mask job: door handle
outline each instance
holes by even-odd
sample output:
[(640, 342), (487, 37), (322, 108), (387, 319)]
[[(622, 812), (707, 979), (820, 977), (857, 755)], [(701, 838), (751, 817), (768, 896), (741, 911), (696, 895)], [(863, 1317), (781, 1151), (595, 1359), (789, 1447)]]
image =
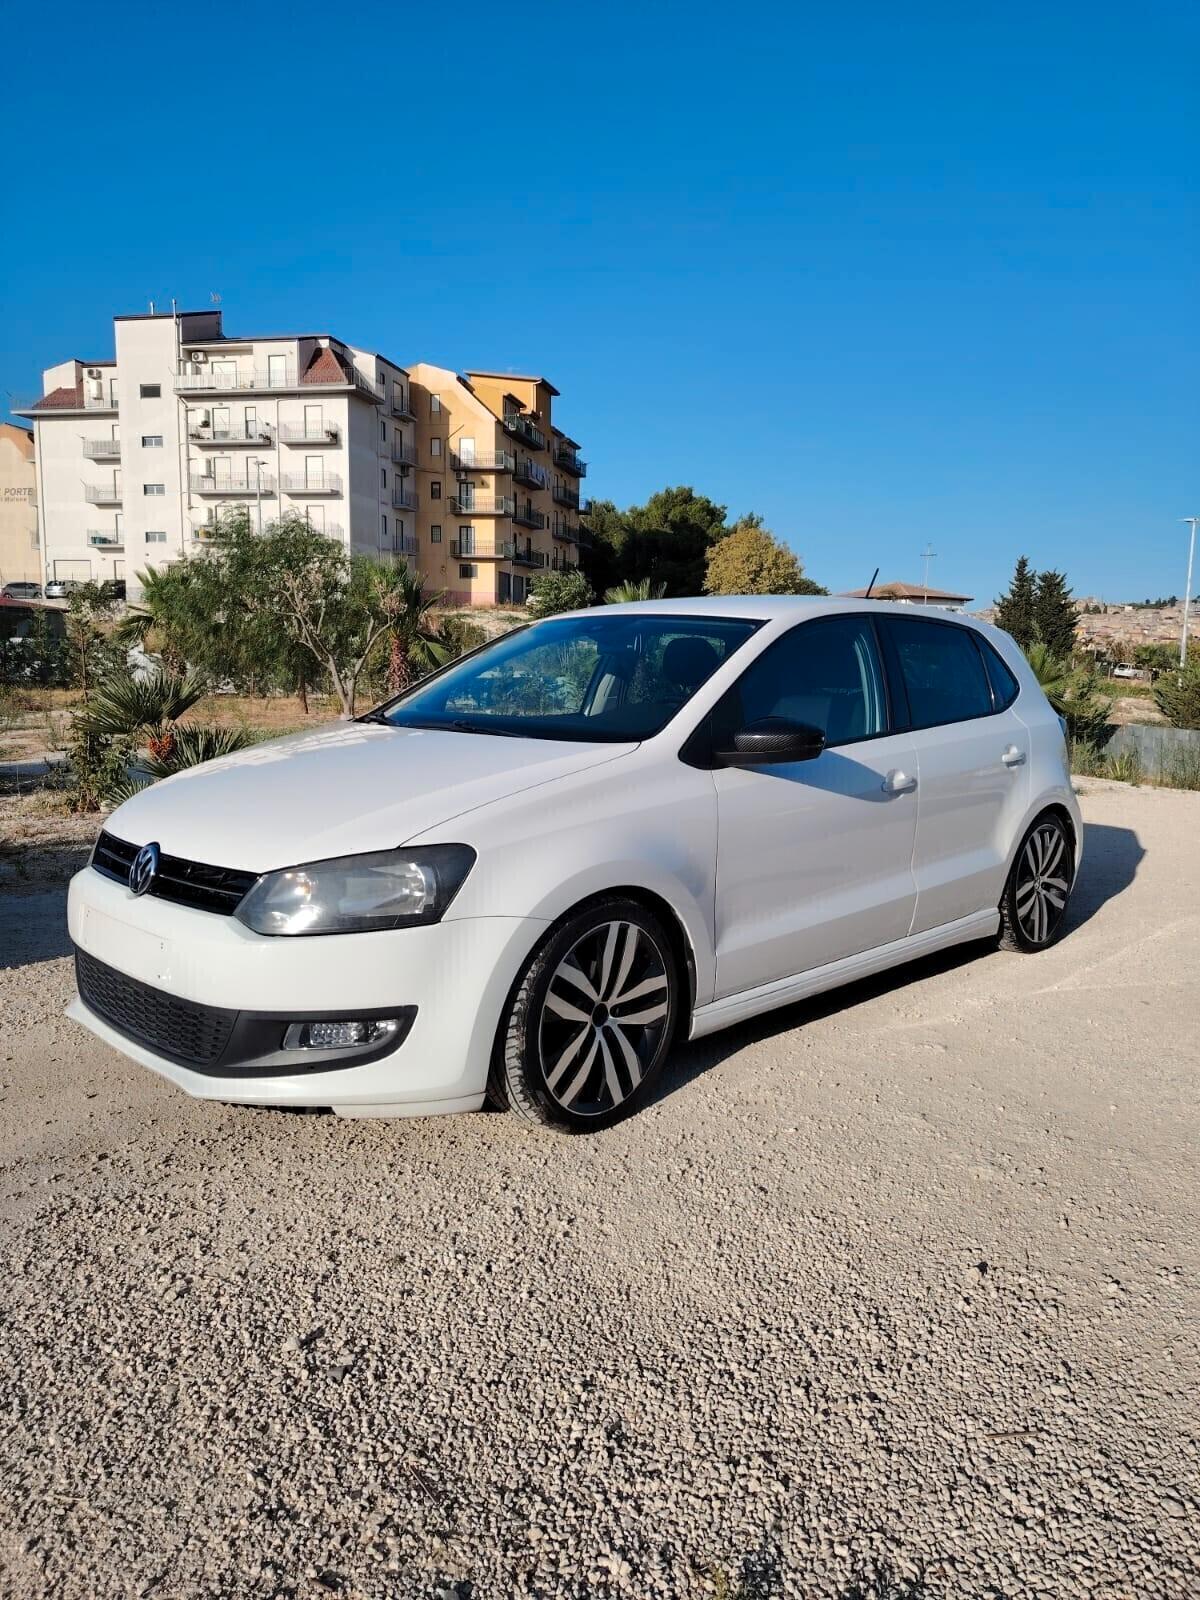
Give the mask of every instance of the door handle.
[(915, 790), (917, 786), (917, 777), (908, 775), (901, 769), (892, 769), (885, 777), (882, 784), (883, 792), (890, 794), (899, 794)]
[(1026, 753), (1013, 745), (1009, 745), (1002, 754), (1002, 763), (1011, 769), (1026, 763)]

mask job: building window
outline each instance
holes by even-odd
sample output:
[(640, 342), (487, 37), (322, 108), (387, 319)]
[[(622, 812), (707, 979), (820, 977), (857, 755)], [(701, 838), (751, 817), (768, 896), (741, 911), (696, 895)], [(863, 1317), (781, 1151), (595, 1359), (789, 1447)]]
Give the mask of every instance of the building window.
[(431, 500), (439, 500), (442, 496), (442, 483), (438, 480), (433, 480), (430, 485), (430, 496)]
[(149, 496), (163, 496), (165, 493), (165, 485), (161, 483), (144, 483), (143, 487), (144, 495)]
[(442, 410), (441, 397), (436, 394), (430, 394), (430, 413), (434, 416), (440, 415)]
[(498, 599), (502, 602), (511, 600), (511, 574), (501, 571), (498, 575)]
[(381, 537), (383, 542), (387, 544), (388, 538), (388, 520), (386, 514), (381, 514)]
[(459, 525), (459, 553), (465, 555), (474, 554), (475, 529), (473, 525)]
[(146, 544), (161, 543), (166, 543), (166, 535), (165, 531), (146, 531), (144, 538)]
[(381, 441), (386, 442), (387, 436), (387, 424), (382, 418), (380, 421), (380, 437)]
[(387, 473), (385, 468), (381, 468), (381, 487), (386, 489), (387, 485)]
[(442, 541), (442, 530), (441, 525), (431, 525), (430, 530), (430, 543), (439, 545)]
[(460, 578), (471, 579), (478, 577), (478, 568), (477, 564), (460, 564), (459, 571)]
[(433, 436), (430, 442), (431, 455), (436, 458), (442, 456), (442, 440), (440, 436)]
[(139, 388), (140, 398), (157, 398), (161, 397), (161, 385), (157, 384), (141, 384)]
[(143, 448), (161, 448), (163, 445), (163, 436), (159, 435), (147, 435), (142, 437), (141, 442)]

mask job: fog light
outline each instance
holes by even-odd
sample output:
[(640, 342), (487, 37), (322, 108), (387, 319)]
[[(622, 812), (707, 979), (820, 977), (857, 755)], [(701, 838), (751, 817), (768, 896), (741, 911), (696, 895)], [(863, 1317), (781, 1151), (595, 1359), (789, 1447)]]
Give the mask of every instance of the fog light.
[(375, 1044), (393, 1036), (397, 1031), (400, 1021), (395, 1018), (380, 1019), (317, 1021), (291, 1024), (287, 1030), (284, 1041), (284, 1049), (310, 1049), (317, 1050), (340, 1049)]

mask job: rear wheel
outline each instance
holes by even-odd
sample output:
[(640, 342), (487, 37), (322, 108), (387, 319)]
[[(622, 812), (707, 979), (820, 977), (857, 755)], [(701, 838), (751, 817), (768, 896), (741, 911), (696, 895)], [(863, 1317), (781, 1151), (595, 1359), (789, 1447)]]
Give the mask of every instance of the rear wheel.
[(1074, 876), (1074, 851), (1070, 833), (1063, 821), (1056, 814), (1044, 814), (1030, 827), (1016, 855), (999, 908), (1001, 916), (1000, 947), (1031, 954), (1051, 946), (1061, 935)]
[(614, 898), (595, 903), (572, 916), (534, 953), (511, 998), (497, 1046), (489, 1086), (491, 1098), (526, 1120), (580, 1132), (609, 1126), (642, 1104), (668, 1053), (677, 1015), (679, 979), (672, 946), (659, 920), (636, 901)]

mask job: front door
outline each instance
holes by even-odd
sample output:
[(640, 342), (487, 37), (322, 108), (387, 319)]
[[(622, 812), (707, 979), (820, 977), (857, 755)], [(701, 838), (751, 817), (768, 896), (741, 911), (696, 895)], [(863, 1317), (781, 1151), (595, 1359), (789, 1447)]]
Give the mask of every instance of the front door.
[[(913, 932), (922, 932), (999, 905), (1010, 851), (1026, 813), (1030, 798), (1029, 733), (1011, 705), (1017, 684), (998, 657), (990, 681), (985, 656), (992, 648), (969, 628), (944, 620), (889, 616), (881, 622), (892, 652), (893, 674), (902, 681), (916, 750), (920, 795), (920, 818), (914, 861), (918, 897)], [(998, 681), (1002, 673), (1012, 691)]]
[(714, 711), (712, 726), (716, 749), (740, 726), (772, 715), (816, 726), (826, 734), (826, 749), (814, 760), (744, 769), (720, 768), (714, 773), (718, 799), (719, 832), (715, 916), (718, 999), (904, 938), (909, 932), (917, 896), (912, 864), (917, 824), (913, 739), (892, 730), (878, 644), (871, 619), (847, 614), (799, 624), (756, 658)]

